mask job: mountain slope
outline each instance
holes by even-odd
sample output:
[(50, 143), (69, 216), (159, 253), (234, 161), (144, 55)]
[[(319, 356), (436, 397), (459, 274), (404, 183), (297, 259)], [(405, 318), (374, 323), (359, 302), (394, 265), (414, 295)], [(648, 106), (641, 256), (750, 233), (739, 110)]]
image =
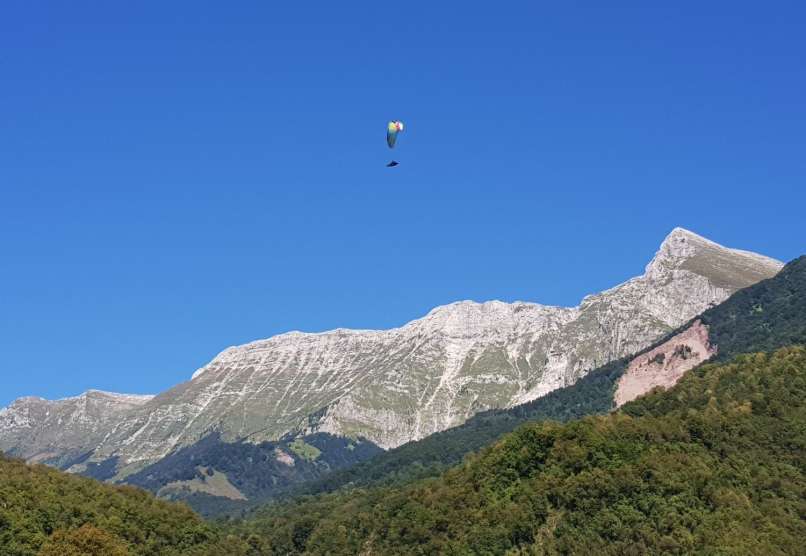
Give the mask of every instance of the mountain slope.
[(741, 288), (778, 272), (782, 263), (758, 255), (725, 248), (680, 228), (673, 230), (641, 276), (599, 294), (586, 297), (577, 308), (549, 307), (530, 303), (462, 302), (434, 309), (427, 316), (396, 329), (381, 331), (338, 330), (317, 334), (289, 333), (224, 351), (188, 381), (130, 409), (77, 440), (43, 416), (20, 423), (17, 403), (0, 416), (0, 449), (57, 463), (72, 470), (119, 480), (214, 433), (224, 442), (261, 442), (322, 433), (365, 439), (387, 449), (459, 424), (480, 411), (514, 406), (571, 384), (599, 365), (635, 352)]
[[(464, 456), (490, 444), (504, 434), (529, 421), (546, 420), (566, 421), (590, 415), (607, 413), (613, 409), (617, 386), (630, 365), (637, 361), (652, 357), (665, 346), (671, 346), (672, 351), (681, 344), (671, 340), (690, 330), (697, 322), (708, 328), (709, 342), (717, 348), (715, 360), (724, 361), (742, 353), (772, 350), (794, 344), (806, 345), (806, 255), (790, 262), (776, 276), (739, 291), (721, 304), (706, 311), (687, 324), (633, 356), (612, 362), (590, 373), (571, 386), (554, 391), (536, 400), (510, 409), (485, 412), (475, 416), (462, 425), (380, 454), (347, 470), (332, 473), (304, 487), (303, 492), (312, 493), (332, 491), (346, 485), (365, 486), (375, 484), (401, 483), (417, 478), (436, 475), (447, 467), (461, 462)], [(683, 374), (677, 369), (672, 369), (678, 379)]]
[(7, 556), (33, 556), (40, 553), (46, 556), (85, 555), (133, 555), (164, 556), (192, 554), (202, 555), (245, 554), (245, 545), (237, 539), (228, 537), (196, 515), (184, 506), (159, 500), (152, 495), (136, 488), (104, 485), (93, 480), (64, 473), (43, 465), (30, 465), (0, 455), (0, 554)]
[(528, 424), (441, 477), (398, 488), (351, 491), (269, 508), (261, 517), (242, 526), (245, 531), (256, 531), (264, 537), (263, 552), (273, 554), (594, 554), (705, 553), (799, 554), (806, 534), (803, 493), (806, 488), (806, 349), (785, 348), (776, 353), (741, 356), (727, 364), (707, 364), (689, 373), (671, 390), (653, 394), (626, 405), (622, 411), (603, 417), (591, 417), (564, 425), (548, 422)]
[(60, 467), (68, 467), (87, 458), (102, 441), (110, 429), (129, 411), (148, 402), (153, 396), (120, 394), (91, 390), (79, 396), (52, 401), (31, 397), (18, 399), (7, 408), (0, 409), (0, 450), (33, 462), (40, 461)]
[(142, 487), (169, 499), (185, 501), (202, 514), (211, 515), (238, 510), (247, 506), (247, 500), (261, 500), (271, 493), (285, 492), (298, 483), (316, 479), (330, 471), (352, 466), (384, 451), (370, 442), (333, 436), (322, 432), (294, 439), (253, 444), (245, 442), (224, 443), (217, 434), (212, 434), (191, 446), (180, 449), (157, 462), (126, 478), (126, 483)]

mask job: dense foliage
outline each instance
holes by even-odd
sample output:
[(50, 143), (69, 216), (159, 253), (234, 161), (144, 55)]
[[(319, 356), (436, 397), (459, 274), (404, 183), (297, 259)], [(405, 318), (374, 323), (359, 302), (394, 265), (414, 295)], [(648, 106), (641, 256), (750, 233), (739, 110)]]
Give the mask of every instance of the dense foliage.
[(802, 256), (787, 264), (776, 276), (739, 291), (723, 303), (704, 312), (701, 318), (703, 323), (708, 325), (711, 342), (717, 345), (719, 350), (715, 360), (727, 360), (739, 353), (762, 351), (771, 351), (783, 346), (806, 343), (806, 256)]
[[(244, 442), (225, 442), (216, 434), (211, 434), (192, 446), (185, 447), (140, 471), (126, 478), (126, 482), (156, 492), (172, 482), (206, 478), (201, 466), (213, 468), (218, 472), (226, 474), (233, 486), (253, 503), (285, 491), (294, 484), (315, 479), (330, 471), (353, 465), (383, 451), (369, 440), (344, 438), (322, 433), (318, 433), (290, 441), (266, 442), (255, 444)], [(236, 511), (247, 506), (247, 502), (190, 491), (171, 494), (174, 499), (182, 500), (201, 513), (207, 515)]]
[(31, 465), (0, 455), (0, 553), (4, 556), (32, 556), (40, 553), (47, 556), (96, 555), (202, 555), (243, 554), (246, 546), (240, 539), (226, 536), (184, 506), (159, 500), (149, 493), (131, 486), (116, 487), (99, 483), (91, 479), (70, 475), (42, 465)]
[(566, 424), (544, 422), (527, 424), (439, 478), (420, 481), (407, 486), (346, 491), (268, 508), (261, 517), (241, 527), (262, 537), (261, 553), (363, 554), (628, 554), (673, 553), (802, 554), (802, 539), (806, 537), (806, 349), (794, 346), (775, 353), (741, 356), (729, 364), (707, 364), (687, 374), (674, 389), (646, 396), (607, 416), (590, 417)]
[[(309, 494), (332, 491), (345, 485), (362, 486), (381, 484), (401, 484), (414, 479), (435, 476), (450, 466), (460, 462), (465, 455), (478, 450), (525, 422), (549, 419), (562, 422), (590, 415), (605, 414), (613, 408), (613, 390), (627, 363), (627, 359), (612, 362), (590, 373), (573, 385), (550, 393), (543, 397), (511, 409), (490, 411), (476, 415), (464, 424), (381, 454), (367, 461), (304, 486), (301, 492)], [(786, 265), (779, 274), (736, 293), (723, 303), (706, 311), (698, 317), (710, 327), (709, 336), (719, 349), (717, 360), (727, 360), (741, 353), (768, 351), (794, 344), (806, 344), (806, 255)], [(688, 322), (643, 351), (648, 351), (689, 326)]]

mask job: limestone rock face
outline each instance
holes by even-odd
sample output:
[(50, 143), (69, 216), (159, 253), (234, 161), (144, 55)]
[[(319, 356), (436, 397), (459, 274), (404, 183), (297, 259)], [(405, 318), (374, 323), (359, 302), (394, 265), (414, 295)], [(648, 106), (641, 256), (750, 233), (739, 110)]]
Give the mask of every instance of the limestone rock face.
[[(213, 430), (225, 439), (274, 440), (284, 436), (317, 432), (364, 437), (387, 449), (461, 423), (480, 410), (515, 406), (572, 383), (592, 369), (611, 360), (634, 353), (736, 291), (777, 273), (783, 263), (752, 253), (725, 248), (678, 227), (663, 242), (644, 274), (606, 291), (585, 298), (578, 307), (556, 307), (524, 302), (507, 303), (462, 301), (433, 309), (430, 313), (399, 328), (384, 331), (339, 329), (315, 334), (292, 332), (225, 350), (186, 382), (126, 410), (125, 414), (104, 422), (81, 447), (93, 450), (91, 462), (117, 456), (121, 474), (161, 458), (177, 447), (190, 445)], [(0, 448), (24, 454), (35, 453), (22, 448), (31, 444), (18, 434), (19, 426), (34, 430), (57, 426), (38, 413), (23, 417), (14, 404), (0, 415)], [(54, 442), (46, 448), (57, 454), (74, 450), (73, 442)]]
[(19, 398), (8, 407), (0, 410), (0, 450), (33, 462), (46, 462), (59, 466), (69, 466), (70, 461), (88, 454), (95, 450), (118, 420), (131, 410), (148, 402), (154, 396), (128, 395), (91, 390), (79, 396), (52, 401), (34, 397)]

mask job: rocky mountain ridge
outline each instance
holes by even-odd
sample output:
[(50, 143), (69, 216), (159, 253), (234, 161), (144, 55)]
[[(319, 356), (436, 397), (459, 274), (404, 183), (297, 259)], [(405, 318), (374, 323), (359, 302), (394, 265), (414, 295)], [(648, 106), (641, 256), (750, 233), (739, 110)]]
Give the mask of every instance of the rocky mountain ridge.
[[(481, 410), (514, 406), (570, 384), (598, 365), (635, 352), (741, 288), (776, 274), (783, 264), (761, 255), (725, 248), (679, 227), (670, 233), (642, 275), (608, 290), (585, 298), (578, 307), (554, 307), (524, 302), (460, 302), (436, 308), (424, 317), (395, 329), (379, 331), (336, 330), (314, 334), (292, 332), (225, 350), (186, 382), (125, 411), (125, 417), (91, 432), (91, 441), (74, 447), (45, 436), (24, 443), (18, 431), (26, 428), (40, 430), (46, 420), (32, 419), (23, 427), (13, 425), (20, 400), (0, 414), (0, 447), (30, 459), (60, 458), (61, 464), (91, 449), (86, 463), (115, 459), (119, 478), (215, 431), (225, 440), (264, 441), (319, 432), (365, 438), (387, 449), (461, 423)], [(86, 461), (77, 459), (71, 470), (82, 472)]]
[(70, 463), (95, 449), (115, 422), (129, 411), (150, 401), (155, 396), (111, 393), (98, 390), (90, 390), (80, 395), (51, 401), (38, 397), (26, 397), (16, 400), (9, 406), (0, 410), (0, 449), (14, 455), (21, 456), (32, 462), (45, 461), (61, 466)]

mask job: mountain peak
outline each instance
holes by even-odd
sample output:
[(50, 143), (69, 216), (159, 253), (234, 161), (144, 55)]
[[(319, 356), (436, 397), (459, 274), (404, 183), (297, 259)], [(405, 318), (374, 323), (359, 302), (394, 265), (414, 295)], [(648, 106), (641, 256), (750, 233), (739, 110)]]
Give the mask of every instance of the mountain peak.
[(659, 253), (664, 253), (668, 255), (680, 257), (686, 257), (691, 254), (692, 250), (702, 246), (707, 246), (720, 249), (726, 249), (726, 248), (708, 239), (682, 227), (675, 227), (666, 237), (660, 245)]
[(712, 242), (706, 238), (695, 233), (685, 228), (677, 226), (668, 235), (664, 241), (668, 241), (670, 238), (679, 237), (686, 237), (695, 238), (707, 242)]
[(734, 290), (746, 287), (778, 272), (784, 266), (781, 261), (750, 252), (726, 247), (681, 227), (675, 227), (663, 241), (658, 251), (646, 268), (645, 276), (651, 279), (666, 280), (671, 272), (686, 271), (706, 277), (716, 286)]

